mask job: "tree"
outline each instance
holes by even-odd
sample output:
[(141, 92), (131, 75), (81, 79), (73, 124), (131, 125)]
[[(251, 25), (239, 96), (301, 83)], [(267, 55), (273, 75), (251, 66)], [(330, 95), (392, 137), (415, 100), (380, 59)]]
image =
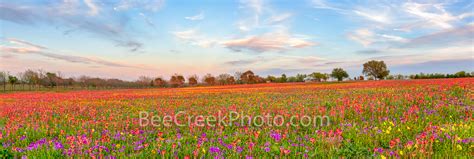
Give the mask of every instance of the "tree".
[(42, 76), (41, 81), (42, 81), (42, 85), (46, 86), (55, 87), (57, 84), (58, 79), (57, 81), (58, 76), (55, 74), (57, 73), (47, 72)]
[(242, 82), (248, 84), (255, 83), (255, 77), (254, 73), (250, 70), (247, 71), (241, 74), (240, 78)]
[(178, 87), (183, 85), (185, 81), (185, 78), (181, 75), (176, 74), (172, 76), (170, 80), (170, 85), (174, 87)]
[(313, 73), (307, 76), (311, 77), (311, 80), (319, 82), (324, 81), (326, 81), (328, 79), (328, 75), (324, 73), (317, 72), (313, 72)]
[(279, 82), (283, 83), (287, 82), (288, 79), (287, 78), (286, 74), (282, 74), (280, 78), (279, 77)]
[(150, 77), (144, 76), (140, 76), (136, 82), (143, 87), (152, 86), (154, 85), (154, 82), (152, 78)]
[(372, 60), (363, 64), (363, 74), (374, 77), (375, 79), (379, 79), (379, 80), (383, 79), (387, 76), (388, 76), (390, 72), (387, 68), (386, 63), (385, 65), (384, 61), (378, 61)]
[(273, 76), (269, 75), (268, 75), (266, 79), (268, 82), (276, 82), (277, 80), (277, 78)]
[(18, 78), (14, 76), (9, 75), (8, 77), (8, 81), (11, 85), (12, 90), (16, 89), (15, 88), (15, 84), (18, 82)]
[(307, 76), (306, 74), (297, 74), (296, 77), (296, 82), (304, 82), (304, 81)]
[(166, 81), (162, 78), (160, 77), (156, 77), (158, 78), (155, 78), (153, 82), (154, 82), (154, 86), (163, 87), (167, 86), (166, 85)]
[(236, 72), (234, 73), (235, 83), (240, 84), (242, 84), (242, 82), (240, 78), (242, 74), (241, 72)]
[(293, 76), (291, 76), (288, 78), (288, 82), (297, 82), (297, 78)]
[(227, 84), (235, 84), (236, 81), (234, 77), (232, 76), (228, 77), (226, 80)]
[(460, 78), (464, 77), (468, 77), (466, 75), (466, 72), (464, 71), (460, 71), (456, 73), (455, 74), (456, 77), (462, 77)]
[(333, 69), (333, 70), (331, 74), (331, 77), (335, 78), (339, 81), (341, 81), (345, 78), (349, 77), (346, 71), (341, 68), (337, 68)]
[(23, 78), (24, 78), (23, 80), (29, 85), (29, 89), (31, 90), (31, 86), (34, 85), (40, 84), (39, 83), (39, 76), (37, 72), (36, 74), (36, 72), (29, 69), (27, 70), (23, 73)]
[(217, 80), (219, 84), (223, 85), (230, 84), (226, 82), (229, 80), (228, 79), (233, 76), (229, 75), (231, 74), (219, 74), (221, 75), (217, 76)]
[(197, 85), (198, 83), (198, 76), (196, 75), (192, 75), (188, 77), (188, 81), (189, 85), (194, 86), (192, 85)]
[(203, 82), (207, 84), (208, 85), (214, 85), (216, 82), (216, 78), (210, 74), (206, 74), (203, 78)]
[(5, 93), (6, 89), (6, 85), (8, 78), (7, 79), (8, 75), (6, 72), (0, 72), (0, 83), (4, 84), (3, 85), (3, 90)]

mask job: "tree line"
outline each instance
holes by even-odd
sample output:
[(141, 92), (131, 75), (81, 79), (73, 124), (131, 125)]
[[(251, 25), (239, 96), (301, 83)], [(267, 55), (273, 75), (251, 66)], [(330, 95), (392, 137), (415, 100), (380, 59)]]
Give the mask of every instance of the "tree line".
[(250, 70), (243, 72), (237, 72), (233, 75), (225, 73), (215, 76), (211, 74), (207, 74), (200, 78), (196, 75), (192, 75), (185, 77), (179, 74), (174, 74), (168, 79), (161, 77), (155, 77), (141, 76), (135, 81), (128, 81), (117, 79), (108, 79), (88, 76), (70, 77), (64, 77), (62, 73), (58, 72), (48, 72), (41, 70), (33, 70), (29, 69), (14, 76), (6, 72), (0, 72), (0, 82), (3, 86), (3, 91), (10, 90), (27, 90), (58, 89), (102, 89), (125, 88), (140, 88), (163, 87), (180, 87), (206, 85), (221, 85), (244, 84), (269, 83), (304, 82), (324, 82), (333, 79), (338, 81), (349, 80), (376, 80), (391, 79), (389, 80), (400, 79), (421, 79), (444, 78), (451, 78), (474, 77), (474, 72), (469, 73), (462, 71), (452, 74), (426, 74), (422, 73), (411, 75), (391, 75), (384, 61), (378, 61), (372, 60), (363, 64), (362, 75), (356, 77), (350, 78), (347, 72), (342, 68), (334, 68), (331, 73), (314, 72), (310, 74), (298, 74), (294, 76), (287, 76), (285, 73), (278, 77), (274, 76), (261, 77)]

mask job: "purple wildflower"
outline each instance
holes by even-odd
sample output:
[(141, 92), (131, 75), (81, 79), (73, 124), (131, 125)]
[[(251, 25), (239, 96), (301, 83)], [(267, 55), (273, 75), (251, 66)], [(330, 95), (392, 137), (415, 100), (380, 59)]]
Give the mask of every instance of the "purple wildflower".
[(270, 135), (275, 141), (279, 142), (280, 141), (282, 137), (281, 134), (274, 132), (273, 131)]
[(209, 150), (211, 153), (220, 153), (220, 149), (217, 147), (210, 147)]
[(54, 148), (57, 149), (63, 149), (64, 147), (60, 142), (56, 141), (54, 141)]

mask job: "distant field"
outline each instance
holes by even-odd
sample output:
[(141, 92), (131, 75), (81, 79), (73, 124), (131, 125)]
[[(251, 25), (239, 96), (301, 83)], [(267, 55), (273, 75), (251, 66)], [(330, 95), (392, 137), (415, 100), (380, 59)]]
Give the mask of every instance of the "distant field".
[[(89, 157), (118, 158), (128, 157), (145, 158), (156, 157), (177, 158), (212, 158), (216, 157), (237, 158), (251, 157), (256, 158), (277, 158), (356, 157), (397, 158), (447, 156), (474, 157), (474, 122), (473, 118), (474, 106), (473, 100), (474, 78), (453, 79), (384, 81), (374, 81), (328, 84), (266, 84), (178, 88), (136, 89), (54, 92), (23, 92), (0, 94), (0, 154), (17, 157), (40, 158), (65, 157)], [(200, 116), (207, 117), (228, 116), (220, 121), (213, 122), (212, 118), (205, 118), (200, 122)], [(151, 121), (159, 118), (159, 123), (151, 126)], [(164, 122), (169, 116), (169, 126)]]

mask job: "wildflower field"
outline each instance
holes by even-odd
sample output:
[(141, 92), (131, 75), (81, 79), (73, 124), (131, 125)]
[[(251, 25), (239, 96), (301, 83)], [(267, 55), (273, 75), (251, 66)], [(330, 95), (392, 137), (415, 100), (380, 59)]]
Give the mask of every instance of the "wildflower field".
[[(76, 157), (111, 158), (151, 158), (302, 158), (347, 157), (404, 158), (415, 157), (460, 156), (471, 159), (474, 155), (474, 105), (473, 100), (474, 78), (463, 78), (459, 79), (371, 81), (342, 83), (280, 84), (267, 84), (182, 88), (141, 89), (93, 91), (43, 92), (24, 92), (0, 94), (0, 157), (29, 158)], [(140, 112), (148, 112), (147, 116), (171, 116), (173, 121), (187, 121), (190, 116), (228, 114), (234, 111), (251, 117), (269, 114), (273, 116), (280, 115), (279, 125), (269, 125), (259, 126), (246, 120), (248, 124), (222, 119), (230, 124), (203, 125), (195, 122), (180, 125), (174, 124), (146, 125), (140, 124)], [(300, 117), (305, 116), (327, 116), (330, 121), (325, 124), (308, 126)], [(292, 116), (296, 116), (298, 123), (294, 124), (288, 123)]]

